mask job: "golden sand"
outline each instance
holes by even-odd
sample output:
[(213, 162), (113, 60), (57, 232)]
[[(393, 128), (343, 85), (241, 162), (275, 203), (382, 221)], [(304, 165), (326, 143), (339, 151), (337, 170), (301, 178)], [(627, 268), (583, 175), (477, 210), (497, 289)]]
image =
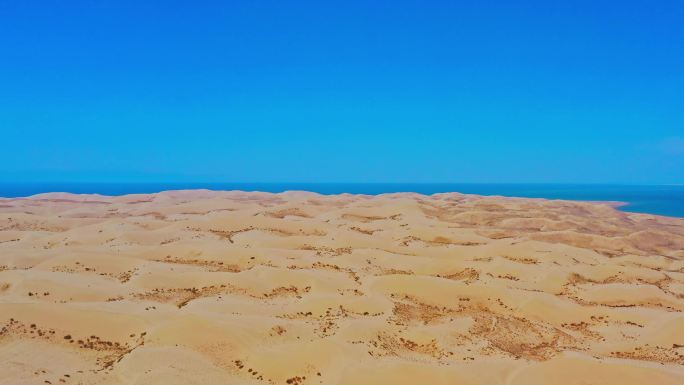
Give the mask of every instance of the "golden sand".
[(603, 204), (445, 194), (426, 196), (414, 194), (324, 196), (301, 192), (277, 194), (236, 192), (178, 191), (157, 194), (110, 197), (91, 195), (44, 194), (25, 199), (0, 199), (0, 384), (512, 384), (684, 384), (684, 220), (621, 212)]

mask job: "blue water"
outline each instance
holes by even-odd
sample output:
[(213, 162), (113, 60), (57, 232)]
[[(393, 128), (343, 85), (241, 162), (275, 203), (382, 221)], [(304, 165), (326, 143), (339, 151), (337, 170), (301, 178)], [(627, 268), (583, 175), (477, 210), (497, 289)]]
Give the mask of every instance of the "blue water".
[(456, 192), (486, 195), (591, 201), (619, 201), (629, 203), (619, 209), (626, 211), (647, 213), (684, 218), (684, 185), (655, 185), (651, 186), (631, 185), (586, 185), (552, 184), (417, 184), (404, 183), (400, 184), (379, 183), (375, 184), (347, 183), (0, 183), (0, 197), (22, 197), (45, 192), (95, 193), (106, 195), (121, 195), (135, 193), (152, 193), (166, 190), (185, 189), (235, 190), (277, 192), (291, 190), (303, 190), (326, 194), (352, 193), (357, 194), (376, 194), (407, 191), (428, 194), (447, 192)]

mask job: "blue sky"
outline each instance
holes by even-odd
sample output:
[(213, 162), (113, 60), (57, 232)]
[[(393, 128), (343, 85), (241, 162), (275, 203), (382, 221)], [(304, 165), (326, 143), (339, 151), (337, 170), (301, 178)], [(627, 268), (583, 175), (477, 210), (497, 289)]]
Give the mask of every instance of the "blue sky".
[(4, 0), (0, 4), (0, 181), (211, 181), (234, 182), (451, 182), (684, 183), (684, 3), (680, 1), (375, 1), (306, 2), (272, 1), (52, 1)]

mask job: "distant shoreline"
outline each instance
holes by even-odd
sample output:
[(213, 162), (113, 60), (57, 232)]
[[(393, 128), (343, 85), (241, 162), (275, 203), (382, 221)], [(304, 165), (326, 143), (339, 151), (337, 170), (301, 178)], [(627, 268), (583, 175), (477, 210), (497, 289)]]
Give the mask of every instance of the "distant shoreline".
[(629, 205), (629, 202), (619, 201), (595, 201), (592, 200), (588, 201), (584, 201), (582, 202), (601, 204), (609, 205), (610, 207), (617, 208), (624, 207)]
[(390, 183), (201, 183), (6, 183), (0, 183), (0, 198), (21, 198), (43, 193), (59, 191), (75, 194), (98, 194), (106, 196), (119, 196), (131, 194), (150, 194), (173, 190), (254, 191), (277, 193), (288, 191), (308, 191), (324, 195), (352, 194), (375, 195), (390, 193), (414, 193), (428, 196), (433, 194), (454, 192), (474, 195), (576, 201), (604, 204), (625, 212), (643, 213), (674, 217), (684, 217), (684, 186), (603, 185), (519, 184), (426, 184), (414, 183), (410, 184)]

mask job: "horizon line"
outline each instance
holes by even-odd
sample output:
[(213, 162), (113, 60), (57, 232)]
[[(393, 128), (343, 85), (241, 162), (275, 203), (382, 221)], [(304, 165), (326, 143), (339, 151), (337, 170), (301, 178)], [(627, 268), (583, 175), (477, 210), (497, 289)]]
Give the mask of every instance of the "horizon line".
[(0, 181), (0, 184), (132, 184), (136, 184), (140, 185), (149, 184), (198, 184), (251, 185), (283, 185), (287, 184), (296, 185), (593, 185), (616, 186), (684, 186), (684, 183), (642, 183), (620, 182), (441, 182), (422, 182), (400, 181), (365, 182), (357, 181), (312, 182), (306, 181), (273, 181), (269, 182), (251, 181), (72, 181), (68, 180), (50, 181)]

